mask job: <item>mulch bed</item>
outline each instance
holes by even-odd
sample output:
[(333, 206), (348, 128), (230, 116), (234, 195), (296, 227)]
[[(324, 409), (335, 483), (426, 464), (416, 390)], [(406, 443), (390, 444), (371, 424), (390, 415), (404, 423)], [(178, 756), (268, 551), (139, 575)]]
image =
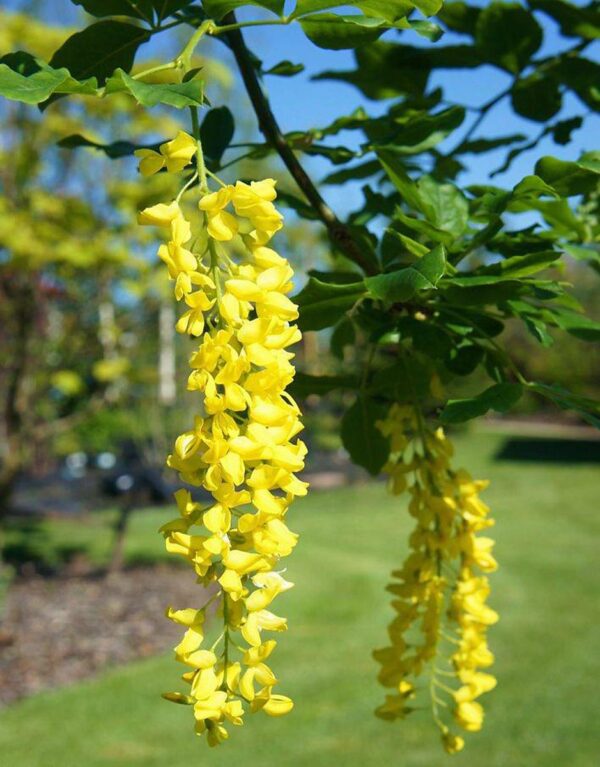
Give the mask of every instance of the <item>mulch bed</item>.
[(163, 566), (130, 569), (103, 579), (96, 575), (64, 577), (45, 579), (37, 577), (16, 580), (10, 587), (5, 605), (4, 618), (0, 627), (0, 707), (48, 688), (63, 686), (93, 675), (105, 667), (120, 664), (166, 651), (179, 641), (181, 629), (163, 616), (167, 603), (179, 607), (195, 606), (205, 600), (191, 573), (185, 569)]

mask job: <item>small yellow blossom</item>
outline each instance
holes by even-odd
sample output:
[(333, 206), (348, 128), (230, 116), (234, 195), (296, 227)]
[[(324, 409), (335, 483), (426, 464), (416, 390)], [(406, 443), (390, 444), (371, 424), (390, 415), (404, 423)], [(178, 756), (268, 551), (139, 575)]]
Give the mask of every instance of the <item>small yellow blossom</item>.
[(197, 142), (184, 131), (180, 131), (174, 139), (160, 145), (159, 152), (149, 149), (138, 149), (133, 154), (140, 159), (139, 169), (142, 175), (147, 176), (153, 175), (166, 166), (167, 172), (178, 172), (190, 163), (197, 150)]
[[(175, 326), (178, 331), (199, 340), (190, 358), (188, 390), (199, 395), (198, 412), (189, 428), (176, 438), (168, 463), (188, 485), (210, 492), (213, 502), (198, 504), (187, 489), (174, 494), (180, 515), (161, 527), (167, 550), (189, 561), (201, 585), (211, 588), (223, 631), (213, 644), (206, 639), (205, 608), (168, 609), (167, 617), (186, 628), (174, 657), (189, 669), (182, 676), (190, 691), (164, 694), (168, 700), (192, 706), (197, 732), (213, 747), (228, 739), (228, 725), (242, 725), (245, 712), (261, 712), (274, 717), (286, 714), (294, 707), (291, 699), (274, 691), (279, 681), (266, 662), (277, 644), (268, 634), (287, 630), (287, 619), (271, 611), (273, 602), (294, 585), (281, 574), (280, 561), (291, 553), (299, 538), (287, 525), (287, 512), (295, 497), (306, 495), (307, 485), (295, 476), (303, 469), (306, 446), (297, 436), (302, 430), (299, 407), (285, 390), (295, 376), (290, 347), (302, 337), (294, 322), (299, 312), (287, 294), (291, 291), (293, 272), (287, 261), (267, 244), (284, 220), (275, 207), (275, 181), (271, 179), (247, 184), (240, 182), (200, 195), (194, 218), (187, 220), (178, 201), (155, 205), (139, 213), (139, 224), (161, 227), (170, 237), (157, 251), (174, 283), (175, 297), (186, 306)], [(196, 151), (196, 142), (182, 132), (174, 140), (161, 145), (160, 152), (139, 151), (141, 173), (148, 175), (164, 167), (173, 172), (185, 167)], [(236, 237), (239, 247), (225, 255), (224, 246)]]
[(464, 738), (452, 733), (441, 718), (440, 697), (446, 695), (456, 724), (471, 733), (482, 728), (484, 712), (477, 698), (496, 687), (495, 677), (480, 670), (493, 664), (493, 656), (487, 645), (486, 630), (498, 620), (498, 614), (486, 604), (490, 586), (484, 573), (495, 571), (497, 564), (492, 554), (494, 540), (477, 534), (494, 523), (488, 517), (489, 509), (477, 495), (488, 483), (473, 480), (468, 472), (451, 468), (452, 446), (442, 429), (430, 430), (414, 406), (395, 404), (385, 419), (377, 424), (390, 443), (390, 454), (385, 470), (389, 477), (389, 489), (393, 494), (410, 493), (409, 512), (417, 524), (409, 540), (411, 550), (402, 567), (392, 573), (393, 581), (387, 588), (395, 597), (392, 603), (395, 615), (388, 629), (390, 644), (373, 654), (381, 668), (378, 677), (384, 687), (395, 687), (400, 694), (386, 696), (386, 701), (375, 713), (385, 720), (402, 719), (410, 710), (405, 700), (416, 695), (415, 682), (422, 675), (427, 675), (434, 718), (441, 731), (442, 743), (447, 753), (456, 753), (464, 747)]

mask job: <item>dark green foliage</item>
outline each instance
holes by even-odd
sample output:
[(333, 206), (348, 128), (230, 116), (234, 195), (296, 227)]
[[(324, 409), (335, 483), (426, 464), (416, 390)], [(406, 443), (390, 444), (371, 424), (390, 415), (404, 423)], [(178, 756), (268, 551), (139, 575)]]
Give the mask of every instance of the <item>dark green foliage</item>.
[(200, 137), (202, 142), (203, 150), (208, 160), (217, 166), (220, 162), (222, 155), (229, 145), (233, 136), (235, 129), (234, 119), (232, 113), (226, 106), (221, 106), (210, 110), (206, 115), (202, 123), (200, 130)]
[(317, 330), (332, 326), (346, 314), (366, 292), (365, 285), (361, 282), (340, 285), (324, 282), (311, 276), (307, 284), (300, 293), (296, 295), (295, 300), (300, 309), (299, 327), (303, 330)]
[[(196, 27), (205, 19), (231, 24), (229, 12), (245, 6), (244, 22), (254, 6), (262, 9), (252, 21), (269, 18), (273, 34), (285, 34), (285, 23), (297, 24), (314, 44), (331, 50), (352, 48), (356, 66), (345, 71), (326, 71), (314, 76), (350, 84), (368, 99), (364, 105), (324, 126), (278, 134), (269, 123), (268, 109), (257, 110), (264, 137), (249, 145), (245, 156), (258, 161), (279, 151), (290, 168), (294, 157), (317, 156), (336, 166), (323, 179), (330, 186), (362, 181), (362, 203), (341, 222), (334, 219), (300, 178), (301, 191), (284, 187), (278, 198), (304, 220), (326, 223), (335, 265), (315, 271), (295, 297), (300, 309), (299, 326), (305, 331), (330, 329), (331, 376), (299, 375), (294, 389), (300, 395), (347, 389), (361, 392), (344, 417), (343, 438), (355, 461), (376, 472), (381, 444), (378, 434), (361, 432), (365, 412), (371, 421), (392, 401), (431, 400), (430, 383), (434, 372), (446, 383), (476, 373), (495, 385), (476, 397), (451, 401), (443, 412), (444, 420), (457, 421), (493, 410), (505, 411), (527, 387), (559, 405), (594, 415), (591, 405), (557, 389), (526, 381), (511, 359), (505, 333), (518, 322), (526, 335), (548, 349), (562, 333), (584, 341), (598, 340), (600, 323), (584, 315), (569, 283), (573, 259), (600, 271), (598, 208), (600, 153), (591, 150), (574, 161), (539, 155), (540, 141), (566, 147), (592, 111), (598, 111), (600, 70), (589, 44), (600, 36), (597, 7), (558, 0), (498, 1), (476, 5), (461, 1), (357, 0), (348, 6), (334, 0), (299, 0), (285, 19), (283, 0), (204, 0), (202, 6), (179, 0), (109, 1), (79, 0), (75, 3), (102, 20), (71, 36), (47, 63), (20, 52), (0, 59), (0, 95), (30, 103), (48, 102), (59, 95), (125, 93), (145, 107), (161, 104), (178, 108), (204, 105), (202, 84), (194, 72), (179, 83), (153, 84), (129, 75), (138, 48), (169, 19), (169, 25)], [(444, 91), (444, 73), (453, 70), (485, 73), (490, 66), (502, 72), (503, 88), (466, 104), (452, 102)], [(234, 135), (234, 119), (227, 106), (217, 105), (202, 120), (200, 134), (209, 170), (217, 171)], [(486, 153), (499, 154), (495, 175), (500, 175), (518, 159), (530, 167), (529, 174), (513, 187), (484, 183), (465, 188), (461, 175)], [(118, 138), (102, 145), (83, 134), (63, 138), (62, 147), (91, 146), (115, 158), (130, 155), (137, 147)], [(250, 73), (290, 77), (302, 71), (305, 65), (284, 60), (265, 70), (257, 57), (247, 51)], [(508, 132), (492, 118), (500, 102), (530, 122), (520, 132)], [(548, 24), (557, 24), (563, 37), (555, 53), (547, 56), (543, 36)], [(361, 452), (366, 441), (375, 450), (368, 458)], [(458, 42), (450, 35), (436, 42), (444, 30), (459, 34)], [(221, 38), (231, 48), (235, 36), (230, 32)], [(415, 44), (415, 32), (430, 41)], [(378, 100), (377, 110), (370, 110), (368, 100)], [(354, 139), (349, 147), (344, 139), (349, 131)], [(351, 359), (357, 370), (343, 368)]]
[(445, 254), (443, 246), (438, 246), (421, 258), (413, 265), (394, 271), (365, 279), (365, 284), (372, 295), (386, 302), (407, 301), (421, 291), (434, 289), (442, 276), (445, 268)]
[(387, 409), (384, 405), (380, 404), (360, 393), (353, 405), (346, 412), (342, 420), (341, 435), (343, 443), (354, 463), (366, 469), (370, 474), (375, 475), (379, 473), (388, 456), (389, 448), (387, 439), (383, 437), (377, 426), (377, 421), (385, 417)]
[(54, 68), (66, 67), (74, 77), (80, 80), (90, 77), (96, 77), (100, 85), (119, 68), (128, 73), (132, 66), (138, 47), (149, 40), (149, 34), (146, 29), (127, 23), (110, 20), (98, 22), (71, 36), (54, 54), (49, 63)]
[(444, 423), (454, 423), (463, 422), (483, 415), (490, 410), (505, 412), (515, 404), (522, 395), (522, 386), (518, 384), (506, 383), (500, 383), (489, 388), (477, 396), (468, 399), (450, 400), (440, 415), (440, 420)]

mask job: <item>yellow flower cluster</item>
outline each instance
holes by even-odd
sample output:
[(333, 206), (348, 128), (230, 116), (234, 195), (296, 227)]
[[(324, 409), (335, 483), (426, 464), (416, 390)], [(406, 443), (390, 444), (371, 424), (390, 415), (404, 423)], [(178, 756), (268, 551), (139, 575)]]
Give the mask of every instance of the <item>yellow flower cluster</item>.
[[(240, 725), (246, 708), (276, 716), (288, 713), (294, 704), (289, 698), (272, 692), (278, 680), (266, 662), (277, 643), (262, 634), (287, 630), (286, 619), (269, 611), (273, 599), (293, 586), (277, 571), (281, 558), (290, 554), (298, 538), (286, 525), (286, 513), (294, 497), (306, 495), (307, 485), (294, 475), (303, 469), (306, 446), (296, 437), (302, 428), (298, 406), (286, 391), (295, 374), (288, 348), (302, 337), (294, 323), (299, 311), (288, 297), (293, 273), (287, 261), (267, 245), (274, 233), (282, 227), (282, 216), (274, 207), (275, 183), (272, 179), (247, 184), (224, 185), (214, 193), (202, 188), (193, 221), (177, 200), (145, 209), (139, 216), (140, 223), (163, 227), (169, 240), (159, 248), (159, 257), (165, 262), (177, 296), (187, 307), (176, 325), (179, 332), (202, 338), (190, 359), (188, 389), (201, 395), (193, 426), (177, 438), (168, 462), (186, 484), (202, 488), (213, 497), (207, 507), (195, 502), (186, 488), (175, 493), (180, 516), (163, 526), (167, 550), (189, 560), (200, 582), (214, 593), (202, 609), (168, 610), (168, 617), (187, 629), (175, 651), (177, 659), (189, 668), (182, 677), (190, 686), (189, 694), (167, 693), (166, 698), (193, 706), (197, 734), (206, 733), (209, 745), (216, 745), (229, 737), (224, 723)], [(223, 630), (211, 647), (205, 647), (204, 628), (208, 604), (217, 601)], [(179, 137), (160, 147), (166, 167), (193, 139)], [(159, 160), (146, 154), (141, 162), (154, 161)]]
[(488, 579), (484, 574), (495, 570), (498, 566), (492, 554), (493, 540), (477, 534), (492, 525), (488, 508), (478, 496), (488, 482), (475, 480), (464, 470), (451, 469), (452, 445), (441, 429), (433, 431), (426, 426), (420, 411), (410, 405), (394, 404), (378, 427), (390, 441), (390, 457), (385, 467), (391, 493), (400, 494), (407, 489), (410, 496), (409, 512), (417, 524), (410, 538), (410, 552), (401, 569), (392, 572), (393, 582), (386, 588), (394, 595), (393, 608), (396, 614), (388, 629), (390, 645), (373, 653), (380, 666), (379, 679), (383, 686), (396, 689), (377, 710), (377, 715), (386, 720), (401, 719), (413, 710), (411, 702), (417, 695), (417, 679), (426, 676), (435, 721), (441, 730), (442, 742), (447, 752), (454, 753), (464, 748), (464, 738), (451, 732), (440, 711), (450, 708), (459, 727), (471, 732), (481, 729), (484, 713), (478, 697), (495, 687), (496, 681), (492, 675), (481, 670), (490, 666), (494, 659), (486, 640), (486, 629), (498, 620), (498, 614), (485, 603), (489, 593)]

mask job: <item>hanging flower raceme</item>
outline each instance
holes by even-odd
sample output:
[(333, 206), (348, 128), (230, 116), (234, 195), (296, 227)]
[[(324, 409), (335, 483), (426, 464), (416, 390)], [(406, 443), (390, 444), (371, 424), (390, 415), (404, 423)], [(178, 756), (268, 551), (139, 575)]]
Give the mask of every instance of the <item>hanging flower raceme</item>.
[[(295, 476), (303, 468), (306, 447), (297, 437), (302, 428), (298, 406), (286, 390), (295, 375), (289, 348), (302, 337), (295, 324), (298, 309), (288, 297), (293, 273), (287, 261), (267, 245), (282, 225), (282, 217), (273, 204), (276, 196), (274, 180), (223, 186), (211, 193), (203, 183), (194, 215), (184, 214), (180, 201), (197, 190), (192, 177), (175, 201), (141, 211), (139, 222), (163, 228), (169, 238), (157, 253), (167, 266), (176, 296), (186, 307), (176, 326), (178, 331), (200, 339), (191, 357), (188, 390), (199, 393), (198, 410), (190, 429), (177, 438), (168, 462), (185, 483), (209, 491), (213, 502), (202, 507), (185, 488), (175, 494), (180, 516), (163, 526), (167, 550), (188, 560), (200, 582), (214, 593), (202, 608), (168, 609), (167, 617), (186, 628), (182, 641), (175, 648), (176, 658), (189, 669), (182, 675), (190, 691), (164, 695), (170, 700), (193, 706), (197, 734), (206, 733), (209, 745), (219, 744), (229, 736), (225, 724), (240, 725), (247, 710), (280, 717), (293, 707), (291, 699), (274, 691), (278, 681), (267, 662), (277, 644), (271, 633), (286, 631), (286, 619), (272, 612), (273, 601), (293, 585), (281, 575), (281, 559), (292, 552), (298, 537), (288, 528), (286, 516), (294, 497), (306, 495), (307, 485)], [(192, 137), (180, 133), (176, 139), (161, 146), (159, 156), (143, 154), (141, 170), (147, 173), (166, 168), (178, 171), (190, 161), (198, 146)], [(216, 602), (219, 634), (211, 645), (204, 639), (208, 604)]]
[(401, 569), (394, 571), (388, 589), (394, 596), (392, 606), (396, 614), (388, 629), (390, 645), (373, 653), (380, 665), (379, 680), (386, 687), (395, 690), (376, 711), (379, 717), (388, 720), (402, 719), (413, 710), (420, 680), (425, 679), (435, 721), (441, 731), (443, 745), (448, 753), (460, 751), (464, 745), (463, 738), (451, 731), (444, 714), (451, 711), (456, 725), (469, 732), (481, 730), (484, 713), (478, 697), (496, 687), (496, 679), (485, 671), (495, 660), (487, 645), (486, 634), (488, 627), (497, 621), (499, 615), (485, 603), (490, 590), (486, 574), (498, 568), (492, 553), (493, 540), (478, 534), (492, 525), (488, 508), (478, 496), (488, 482), (473, 480), (466, 471), (451, 469), (452, 445), (441, 429), (433, 431), (427, 427), (419, 410), (411, 405), (394, 404), (379, 428), (390, 441), (390, 455), (385, 470), (389, 476), (389, 490), (397, 495), (407, 491), (410, 496), (409, 512), (416, 522), (409, 541), (410, 552)]

